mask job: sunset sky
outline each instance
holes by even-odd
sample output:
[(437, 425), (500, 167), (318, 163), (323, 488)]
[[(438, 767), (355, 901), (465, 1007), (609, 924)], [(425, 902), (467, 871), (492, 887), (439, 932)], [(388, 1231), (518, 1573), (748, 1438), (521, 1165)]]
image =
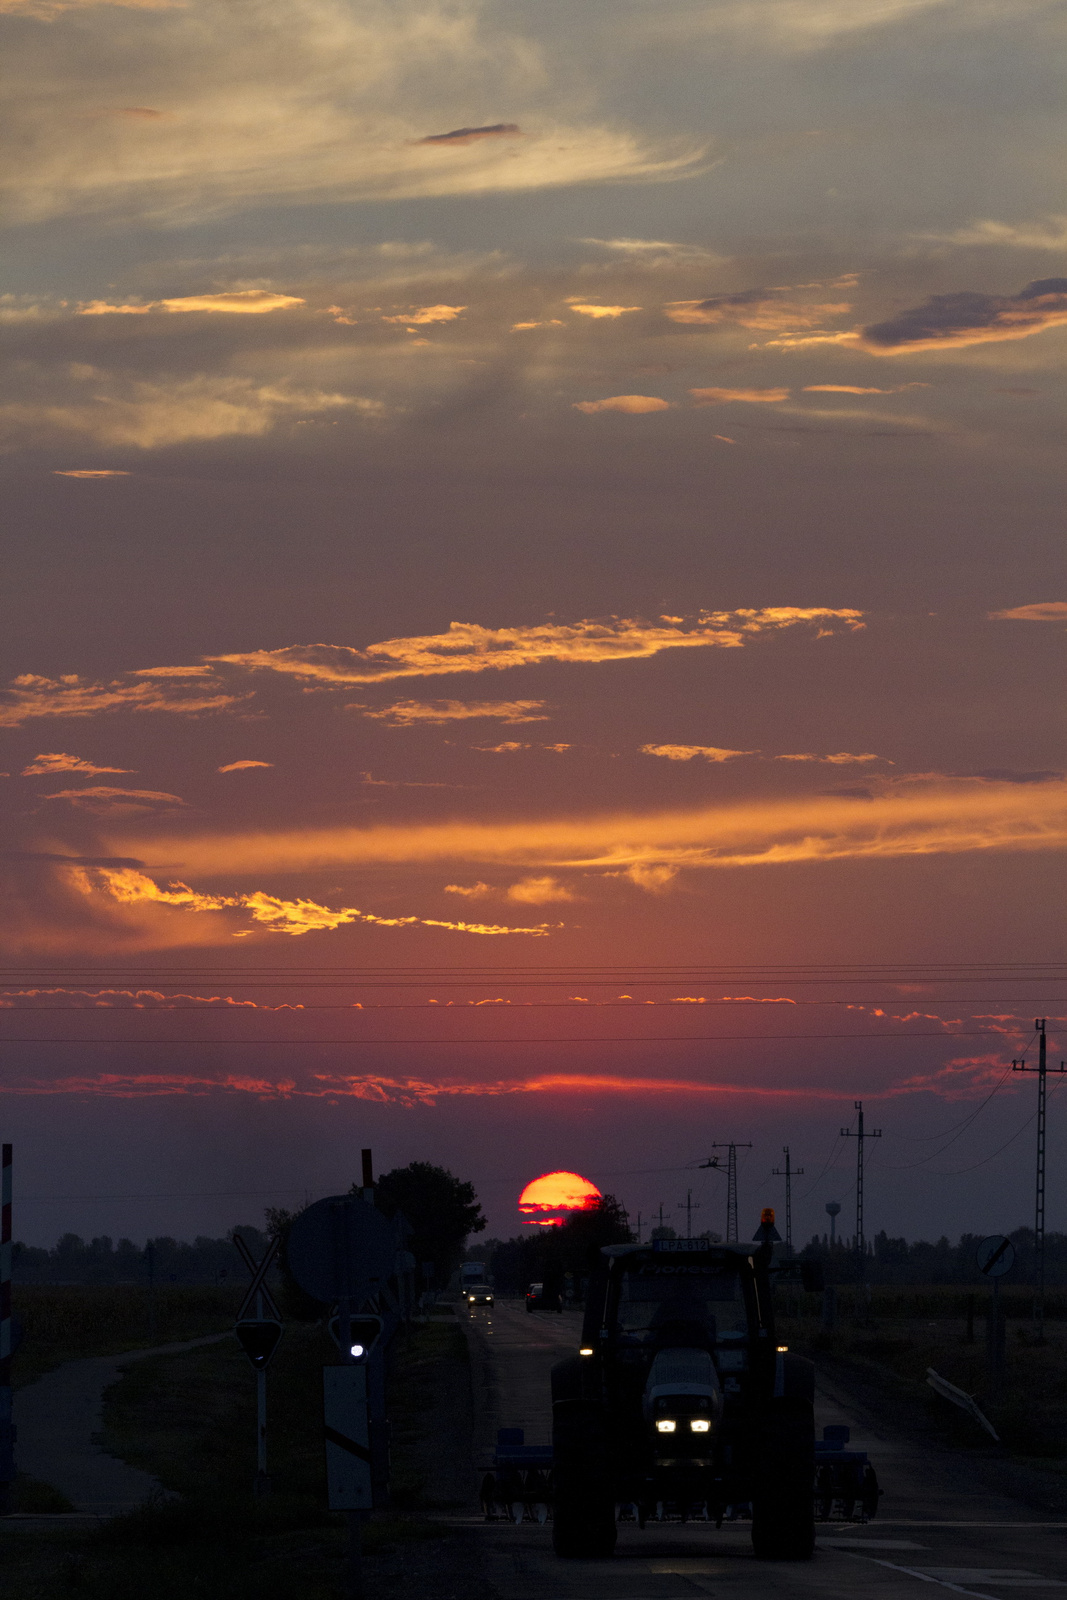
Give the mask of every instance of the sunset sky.
[[(3, 434), (7, 502), (0, 766), (5, 817), (0, 1132), (16, 1144), (19, 1237), (50, 1244), (60, 1232), (206, 1234), (350, 1184), (366, 1144), (380, 1169), (425, 1158), (475, 1180), (495, 1233), (519, 1232), (518, 1192), (540, 1172), (574, 1170), (647, 1217), (695, 1195), (701, 1227), (723, 1227), (723, 1180), (696, 1167), (723, 1140), (743, 1141), (742, 1222), (782, 1199), (782, 1145), (799, 1166), (795, 1232), (823, 1231), (828, 1198), (852, 1214), (854, 1100), (883, 1135), (870, 1159), (866, 1228), (918, 1236), (1012, 1228), (1032, 1219), (1034, 1081), (1004, 1074), (1047, 1014), (1052, 1058), (1066, 1054), (1063, 397), (1067, 328), (1067, 210), (1062, 157), (1065, 10), (1042, 0), (390, 0), (0, 0), (9, 81)], [(1050, 1102), (1052, 1172), (1067, 1155), (1067, 1096)], [(1051, 1180), (1048, 1226), (1067, 1229), (1067, 1185)]]

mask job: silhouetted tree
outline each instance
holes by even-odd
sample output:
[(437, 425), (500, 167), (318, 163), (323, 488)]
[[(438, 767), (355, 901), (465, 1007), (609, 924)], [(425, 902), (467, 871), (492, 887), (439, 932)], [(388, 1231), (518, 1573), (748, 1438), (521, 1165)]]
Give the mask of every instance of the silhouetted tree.
[(457, 1178), (447, 1169), (425, 1162), (415, 1162), (383, 1174), (375, 1186), (375, 1203), (388, 1218), (401, 1212), (412, 1228), (407, 1247), (419, 1263), (433, 1262), (436, 1282), (443, 1287), (461, 1260), (468, 1237), (485, 1229), (486, 1223), (473, 1185)]

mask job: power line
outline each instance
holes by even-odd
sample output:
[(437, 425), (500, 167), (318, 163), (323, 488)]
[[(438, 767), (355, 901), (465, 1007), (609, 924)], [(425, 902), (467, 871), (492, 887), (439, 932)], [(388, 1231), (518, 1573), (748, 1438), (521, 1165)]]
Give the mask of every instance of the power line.
[(935, 1038), (943, 1040), (1006, 1035), (1000, 1030), (977, 1030), (947, 1034), (938, 1030), (923, 1030), (900, 1035), (866, 1032), (764, 1034), (746, 1033), (706, 1035), (635, 1035), (525, 1038), (516, 1036), (448, 1038), (434, 1036), (415, 1038), (328, 1039), (311, 1037), (297, 1038), (220, 1039), (188, 1038), (123, 1038), (106, 1036), (70, 1038), (14, 1036), (0, 1039), (0, 1044), (93, 1046), (102, 1045), (201, 1047), (212, 1046), (276, 1047), (281, 1046), (339, 1046), (343, 1047), (449, 1045), (457, 1046), (496, 1045), (588, 1044), (645, 1043), (670, 1044), (807, 1040), (873, 1040), (903, 1044), (915, 1039)]

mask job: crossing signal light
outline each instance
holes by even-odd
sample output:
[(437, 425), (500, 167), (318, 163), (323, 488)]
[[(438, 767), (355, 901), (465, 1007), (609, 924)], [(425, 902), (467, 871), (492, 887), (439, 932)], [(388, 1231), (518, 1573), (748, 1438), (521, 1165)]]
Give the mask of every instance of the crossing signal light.
[(273, 1319), (247, 1319), (238, 1322), (235, 1327), (236, 1337), (254, 1369), (261, 1370), (267, 1367), (281, 1339), (283, 1330), (280, 1323)]
[(329, 1319), (328, 1327), (331, 1336), (343, 1354), (347, 1354), (359, 1362), (367, 1359), (382, 1330), (382, 1318), (372, 1315), (363, 1315), (350, 1318), (350, 1344), (346, 1352), (341, 1335), (341, 1318), (336, 1314)]

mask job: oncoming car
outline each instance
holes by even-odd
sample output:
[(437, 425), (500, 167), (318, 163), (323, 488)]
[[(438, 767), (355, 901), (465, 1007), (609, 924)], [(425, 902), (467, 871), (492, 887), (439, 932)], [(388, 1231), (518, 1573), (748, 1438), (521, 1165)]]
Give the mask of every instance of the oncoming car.
[(465, 1298), (469, 1306), (494, 1306), (494, 1291), (490, 1285), (483, 1283), (475, 1283), (467, 1286), (465, 1290)]

